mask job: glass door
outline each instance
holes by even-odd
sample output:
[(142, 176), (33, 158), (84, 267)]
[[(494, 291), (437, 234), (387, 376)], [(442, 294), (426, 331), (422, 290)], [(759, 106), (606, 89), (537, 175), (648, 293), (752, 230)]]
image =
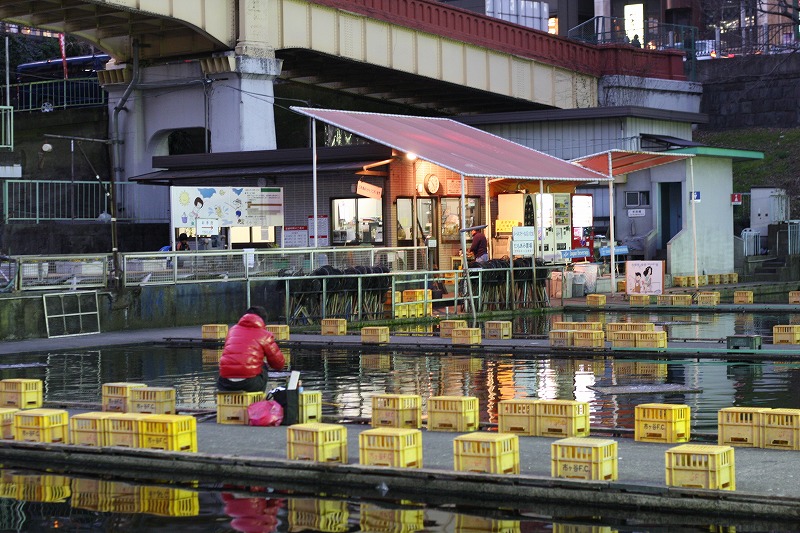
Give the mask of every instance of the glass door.
[(438, 211), (437, 198), (431, 197), (425, 197), (423, 198), (417, 198), (416, 209), (416, 217), (417, 245), (422, 246), (427, 246), (427, 264), (430, 269), (438, 269), (438, 248), (439, 242)]

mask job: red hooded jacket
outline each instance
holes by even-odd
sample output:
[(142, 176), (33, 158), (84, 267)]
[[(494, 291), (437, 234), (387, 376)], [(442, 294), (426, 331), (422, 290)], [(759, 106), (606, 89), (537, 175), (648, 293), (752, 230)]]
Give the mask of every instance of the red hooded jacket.
[(256, 376), (261, 373), (264, 360), (265, 359), (270, 368), (278, 370), (283, 368), (285, 364), (284, 356), (275, 341), (273, 336), (265, 327), (264, 321), (257, 314), (244, 314), (236, 325), (231, 328), (226, 338), (219, 366), (220, 376), (226, 378), (248, 378)]

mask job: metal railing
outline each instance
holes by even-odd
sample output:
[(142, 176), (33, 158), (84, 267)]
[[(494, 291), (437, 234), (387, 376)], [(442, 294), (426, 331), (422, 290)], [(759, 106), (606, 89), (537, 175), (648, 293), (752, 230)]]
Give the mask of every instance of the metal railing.
[(739, 55), (753, 55), (786, 53), (799, 50), (800, 42), (797, 26), (792, 24), (766, 24), (741, 28), (724, 28), (716, 29), (705, 39), (698, 41), (697, 53), (698, 57), (727, 57)]
[[(13, 84), (9, 86), (9, 100), (16, 111), (35, 111), (46, 112), (73, 107), (99, 106), (108, 104), (108, 95), (101, 87), (96, 76), (95, 77), (42, 81)], [(5, 85), (0, 90), (0, 101), (6, 102)]]
[[(16, 222), (39, 222), (47, 220), (96, 220), (111, 211), (106, 193), (107, 182), (59, 180), (12, 180), (2, 181), (3, 220), (7, 223)], [(136, 210), (127, 209), (122, 213), (118, 213), (118, 220), (141, 222), (167, 222), (167, 216), (163, 211), (143, 212), (152, 202), (136, 198), (149, 192), (136, 183), (117, 183), (115, 197), (126, 197), (131, 205), (142, 206)]]
[(4, 150), (13, 151), (14, 147), (14, 108), (10, 106), (0, 106), (0, 150)]

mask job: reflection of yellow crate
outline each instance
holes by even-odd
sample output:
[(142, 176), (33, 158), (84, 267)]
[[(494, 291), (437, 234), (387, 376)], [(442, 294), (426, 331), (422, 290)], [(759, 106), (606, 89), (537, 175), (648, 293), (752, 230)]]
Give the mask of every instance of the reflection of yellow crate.
[(441, 361), (441, 365), (442, 373), (465, 372), (477, 372), (483, 369), (483, 358), (471, 357), (451, 356)]
[(131, 412), (153, 414), (175, 414), (176, 410), (176, 389), (168, 387), (145, 387), (141, 388), (133, 388), (130, 392), (130, 408)]
[(667, 332), (662, 330), (663, 331), (634, 331), (636, 347), (639, 348), (666, 349), (667, 345)]
[(573, 346), (587, 348), (603, 348), (605, 345), (605, 333), (601, 330), (580, 330), (573, 333)]
[(800, 344), (800, 325), (775, 325), (773, 328), (773, 344)]
[(800, 409), (772, 409), (764, 413), (763, 446), (765, 448), (791, 450), (800, 451)]
[(15, 475), (12, 476), (12, 481), (17, 490), (15, 497), (18, 500), (26, 502), (64, 502), (71, 494), (71, 482), (69, 477), (53, 475)]
[(535, 404), (536, 414), (536, 436), (551, 437), (587, 437), (590, 431), (589, 418), (589, 403), (572, 400), (540, 400)]
[(362, 431), (359, 435), (359, 461), (361, 465), (401, 467), (399, 468), (421, 468), (423, 463), (421, 430), (415, 429), (391, 428), (381, 427)]
[(345, 319), (335, 318), (321, 319), (321, 335), (335, 336), (344, 335), (347, 333), (347, 322)]
[(649, 306), (651, 299), (650, 295), (644, 294), (631, 294), (629, 298), (629, 302), (630, 306)]
[(14, 415), (20, 410), (17, 408), (12, 408), (0, 408), (0, 424), (2, 428), (2, 432), (0, 434), (0, 438), (5, 439), (14, 439)]
[(719, 304), (720, 298), (720, 292), (699, 292), (697, 298), (697, 302), (699, 306), (715, 306)]
[(606, 302), (606, 295), (602, 294), (588, 294), (586, 297), (586, 302), (588, 306), (593, 307), (600, 307), (605, 306)]
[(598, 321), (584, 322), (570, 322), (558, 321), (553, 323), (551, 329), (556, 330), (603, 330), (603, 323)]
[(412, 428), (416, 429), (421, 427), (421, 396), (417, 395), (403, 394), (380, 394), (372, 397), (372, 418), (371, 422), (373, 427)]
[(174, 415), (165, 414), (161, 415), (151, 415), (139, 421), (140, 431), (140, 447), (145, 448), (172, 451), (180, 451), (197, 452), (196, 418), (189, 415)]
[(520, 470), (519, 461), (519, 439), (517, 435), (506, 433), (475, 433), (457, 436), (453, 441), (454, 459), (454, 470), (459, 471), (501, 474), (519, 474)]
[(451, 331), (452, 344), (457, 345), (472, 345), (481, 344), (481, 328), (458, 328)]
[(502, 400), (497, 405), (497, 430), (501, 433), (515, 433), (519, 435), (526, 435), (531, 436), (536, 435), (536, 402), (540, 401), (532, 398), (520, 398), (511, 400)]
[(39, 409), (20, 410), (14, 414), (14, 438), (18, 441), (49, 443), (68, 443), (68, 424), (69, 416), (67, 410), (51, 409)]
[(361, 340), (362, 344), (384, 344), (389, 342), (389, 327), (385, 326), (373, 326), (371, 327), (363, 327), (361, 330)]
[(153, 415), (137, 413), (112, 413), (105, 419), (106, 435), (106, 445), (136, 448), (139, 447), (140, 439), (139, 421)]
[(202, 326), (201, 331), (201, 338), (205, 340), (218, 340), (222, 341), (226, 338), (228, 331), (228, 324), (207, 324)]
[(276, 341), (288, 341), (290, 338), (290, 326), (283, 324), (269, 324), (271, 325), (266, 325), (266, 329), (272, 333)]
[(347, 428), (341, 425), (313, 422), (291, 425), (287, 430), (287, 458), (291, 460), (308, 460), (318, 462), (348, 463), (347, 440)]
[(400, 533), (422, 531), (425, 529), (424, 520), (424, 510), (420, 509), (385, 509), (375, 505), (362, 503), (360, 506), (360, 530), (378, 533)]
[(191, 516), (197, 516), (199, 513), (199, 495), (197, 492), (184, 489), (179, 489), (168, 487), (144, 486), (141, 492), (141, 500), (142, 512), (159, 516), (176, 516), (180, 517)]
[(764, 418), (769, 408), (741, 407), (731, 407), (718, 410), (718, 445), (724, 445), (761, 448), (763, 440)]
[(428, 413), (427, 430), (432, 431), (453, 431), (464, 432), (477, 430), (479, 426), (478, 397), (450, 396), (433, 396), (428, 399)]
[(205, 365), (218, 365), (221, 358), (223, 352), (223, 348), (202, 348), (201, 353), (202, 363)]
[(690, 437), (690, 409), (688, 405), (672, 404), (650, 403), (635, 406), (635, 440), (645, 442), (659, 442), (663, 443), (688, 442)]
[(0, 406), (5, 407), (13, 407), (23, 409), (38, 408), (42, 406), (43, 385), (41, 379), (4, 379), (0, 381)]
[(666, 470), (666, 484), (670, 486), (722, 490), (735, 490), (735, 470), (734, 449), (728, 446), (684, 444), (670, 449), (665, 452)]
[(317, 499), (313, 500), (297, 498), (289, 498), (288, 503), (288, 531), (301, 531), (310, 530), (328, 533), (343, 533), (349, 531), (349, 514), (346, 502), (322, 500)]
[[(487, 518), (458, 513), (456, 522), (455, 533), (519, 533), (521, 530), (519, 520), (500, 520), (491, 518)], [(556, 524), (553, 524), (554, 528), (554, 533), (556, 532), (555, 528)]]
[(734, 291), (734, 304), (753, 304), (753, 291)]
[(484, 323), (485, 338), (490, 339), (512, 339), (512, 321), (488, 321)]
[(648, 376), (660, 378), (665, 378), (667, 375), (667, 363), (655, 363), (635, 362), (635, 374), (641, 376)]
[(100, 484), (101, 502), (104, 512), (123, 513), (138, 513), (142, 512), (142, 507), (141, 498), (142, 492), (140, 486), (118, 481), (108, 481), (102, 480)]
[(387, 354), (361, 354), (360, 359), (360, 365), (362, 369), (391, 370), (391, 356)]
[(299, 393), (299, 415), (298, 422), (303, 423), (320, 422), (322, 418), (322, 414), (321, 410), (322, 404), (320, 391), (303, 391)]
[(551, 445), (551, 476), (556, 477), (595, 480), (618, 480), (618, 463), (617, 442), (613, 440), (592, 438), (567, 438), (555, 441)]
[(439, 322), (440, 330), (440, 337), (445, 338), (452, 338), (452, 330), (457, 329), (467, 328), (467, 324), (466, 320), (443, 320)]
[(217, 408), (216, 422), (219, 424), (230, 424), (249, 425), (248, 408), (252, 403), (264, 400), (266, 396), (264, 392), (218, 392), (216, 396)]
[(106, 383), (102, 385), (102, 410), (110, 412), (130, 412), (130, 393), (131, 389), (136, 388), (146, 387), (147, 385), (143, 383), (136, 383), (116, 382), (114, 383)]
[(574, 330), (551, 330), (549, 333), (549, 341), (551, 347), (569, 347), (573, 346), (573, 340)]
[(101, 412), (88, 412), (74, 415), (69, 418), (69, 440), (71, 444), (93, 446), (105, 447), (105, 420), (109, 415), (109, 413)]

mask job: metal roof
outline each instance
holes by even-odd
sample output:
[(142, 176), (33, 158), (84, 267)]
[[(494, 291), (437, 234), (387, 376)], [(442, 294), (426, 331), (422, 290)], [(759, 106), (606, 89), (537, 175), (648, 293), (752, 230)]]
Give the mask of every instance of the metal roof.
[(468, 177), (497, 177), (501, 178), (570, 181), (609, 181), (606, 175), (524, 146), (450, 119), (381, 114), (350, 111), (305, 108), (293, 106), (292, 110), (351, 132), (362, 137), (406, 153), (412, 153), (424, 160)]
[(609, 170), (609, 154), (611, 158), (612, 173), (614, 177), (693, 157), (693, 154), (681, 154), (662, 152), (653, 152), (618, 150), (614, 149), (573, 159), (572, 162), (608, 176)]

